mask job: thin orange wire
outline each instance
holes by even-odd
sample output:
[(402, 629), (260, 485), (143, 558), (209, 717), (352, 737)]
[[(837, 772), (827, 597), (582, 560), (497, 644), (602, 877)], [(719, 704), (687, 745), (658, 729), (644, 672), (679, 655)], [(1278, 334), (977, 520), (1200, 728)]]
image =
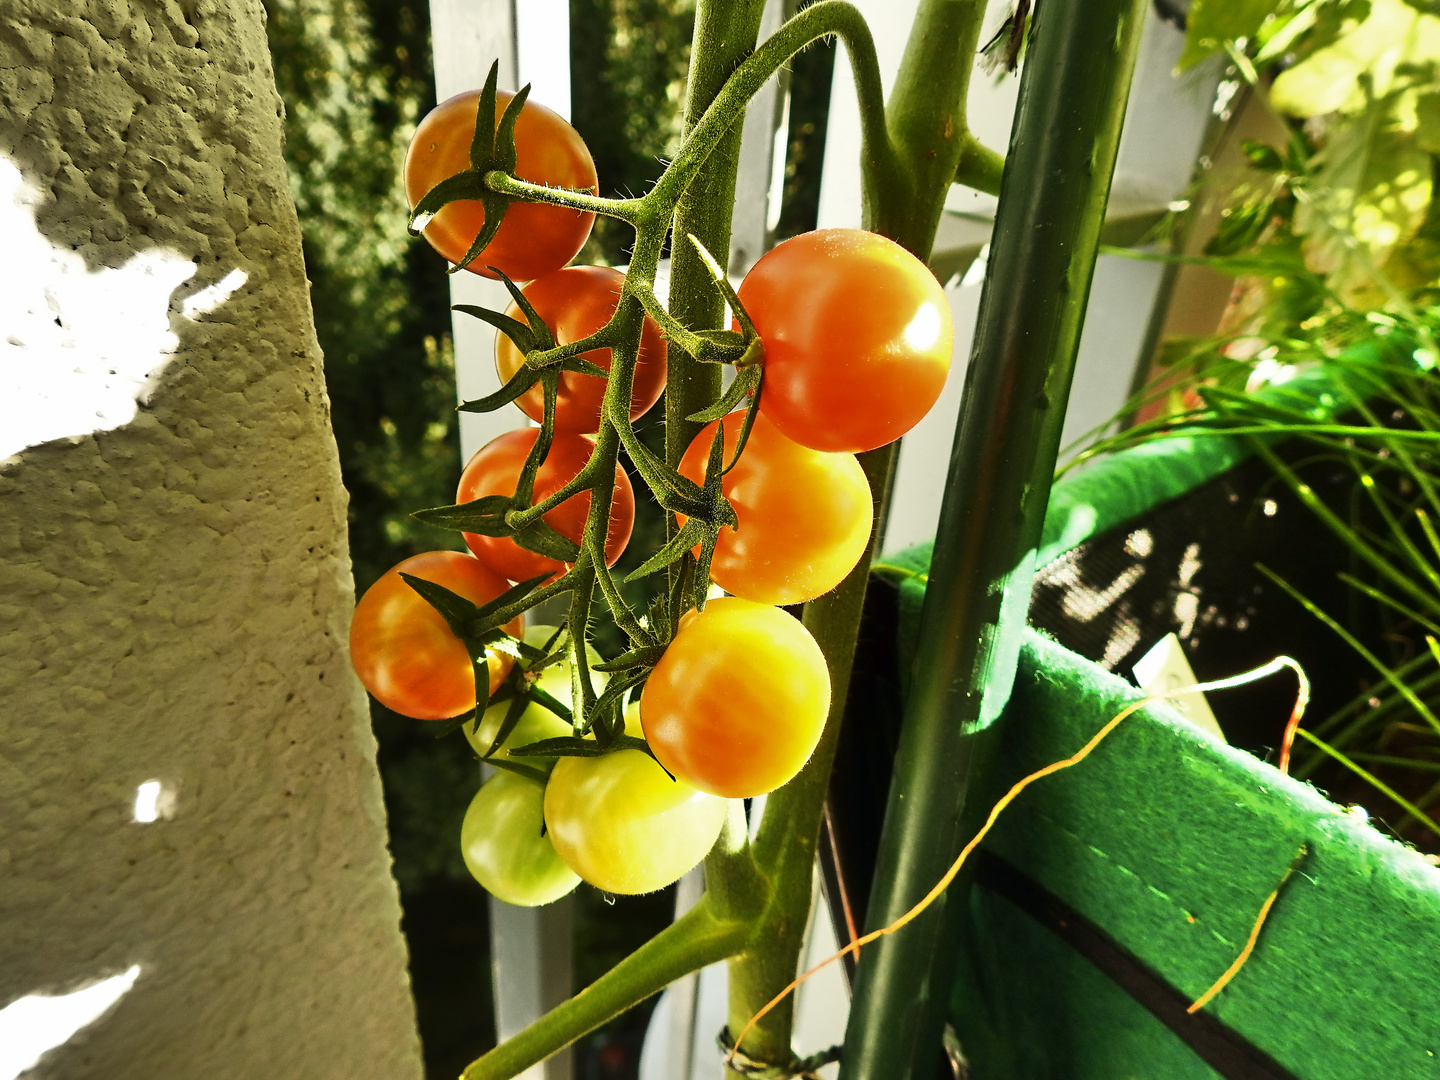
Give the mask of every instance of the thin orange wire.
[(1264, 924), (1281, 891), (1308, 854), (1308, 845), (1302, 844), (1296, 857), (1273, 892), (1267, 897), (1253, 925), (1246, 943), (1237, 957), (1216, 982), (1187, 1008), (1187, 1014), (1194, 1014), (1202, 1008), (1220, 992), (1238, 973), (1253, 952)]
[(1309, 701), (1311, 689), (1308, 678), (1298, 663), (1287, 657), (1279, 657), (1276, 662), (1283, 662), (1295, 672), (1299, 683), (1295, 705), (1283, 733), (1280, 755), (1277, 767), (1281, 773), (1288, 774), (1291, 753), (1298, 727)]
[[(796, 978), (751, 1018), (734, 1041), (725, 1064), (729, 1066), (744, 1039), (757, 1023), (800, 985), (825, 967), (882, 936), (893, 933), (911, 922), (938, 898), (953, 880), (967, 859), (988, 833), (1001, 812), (1031, 783), (1082, 762), (1122, 721), (1147, 705), (1183, 694), (1230, 688), (1252, 682), (1288, 667), (1299, 676), (1300, 688), (1287, 730), (1290, 740), (1309, 699), (1309, 682), (1299, 664), (1287, 656), (1281, 656), (1253, 670), (1231, 677), (1177, 688), (1141, 699), (1129, 705), (1109, 721), (1076, 753), (1067, 758), (1049, 765), (1021, 779), (995, 804), (982, 827), (964, 847), (946, 873), (920, 901), (891, 924), (858, 938)], [(1250, 945), (1233, 967), (1236, 971), (1248, 956), (1259, 931), (1257, 923)], [(1272, 895), (1262, 915), (1261, 922), (1274, 900)]]

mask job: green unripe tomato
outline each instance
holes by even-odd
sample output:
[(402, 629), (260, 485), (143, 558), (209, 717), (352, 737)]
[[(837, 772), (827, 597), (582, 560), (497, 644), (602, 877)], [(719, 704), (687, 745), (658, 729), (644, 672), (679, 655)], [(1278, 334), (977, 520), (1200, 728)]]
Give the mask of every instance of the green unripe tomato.
[[(651, 757), (641, 751), (626, 749), (594, 758), (562, 757), (556, 764), (545, 789), (544, 810), (549, 839), (564, 862), (585, 881), (612, 894), (650, 893), (672, 883), (702, 860), (717, 840), (727, 815), (727, 801), (671, 779)], [(626, 728), (638, 732), (638, 720), (632, 707)]]
[[(508, 759), (510, 749), (555, 737), (569, 736), (574, 733), (570, 724), (540, 704), (531, 702), (495, 756)], [(512, 702), (505, 700), (488, 706), (477, 726), (473, 721), (463, 726), (463, 732), (477, 755), (483, 757), (488, 753)], [(571, 663), (566, 659), (543, 670), (535, 680), (539, 687), (562, 703), (571, 704)], [(543, 648), (555, 635), (557, 627), (540, 625), (525, 630), (522, 641), (537, 648)], [(523, 757), (517, 761), (537, 767), (548, 767), (555, 759)], [(592, 678), (598, 692), (605, 685), (608, 675), (602, 672), (592, 672)], [(601, 662), (600, 654), (587, 643), (587, 654), (591, 665)]]
[(548, 837), (542, 834), (545, 786), (524, 776), (500, 771), (482, 786), (465, 814), (461, 831), (461, 852), (466, 866), (479, 883), (500, 900), (519, 906), (536, 906), (550, 903), (574, 890), (580, 879), (560, 858)]

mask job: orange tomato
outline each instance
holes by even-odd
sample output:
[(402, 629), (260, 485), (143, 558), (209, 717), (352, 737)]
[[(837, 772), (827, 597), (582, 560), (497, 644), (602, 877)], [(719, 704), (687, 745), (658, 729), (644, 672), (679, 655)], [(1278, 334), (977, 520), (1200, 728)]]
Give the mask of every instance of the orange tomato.
[(831, 688), (828, 669), (818, 645), (799, 621), (782, 609), (732, 597), (709, 600), (704, 611), (688, 617), (647, 680), (641, 698), (641, 722), (647, 742), (655, 756), (676, 779), (701, 791), (729, 798), (751, 797), (769, 792), (789, 781), (803, 766), (818, 744), (829, 709)]
[[(487, 277), (497, 277), (486, 267), (494, 265), (515, 281), (527, 281), (564, 266), (584, 245), (594, 222), (591, 213), (545, 204), (513, 201), (507, 209), (503, 223), (491, 243), (467, 269)], [(562, 117), (542, 105), (526, 100), (515, 126), (516, 163), (513, 175), (530, 183), (595, 192), (598, 182), (593, 160), (581, 137)], [(405, 159), (403, 173), (407, 197), (412, 208), (441, 181), (469, 169), (480, 95), (479, 90), (459, 94), (437, 105), (418, 125)], [(423, 229), (424, 238), (447, 260), (458, 264), (479, 233), (486, 217), (479, 200), (461, 200), (445, 205)], [(500, 90), (496, 103), (497, 122), (513, 95)]]
[[(350, 630), (351, 662), (364, 685), (382, 704), (403, 715), (423, 720), (442, 719), (462, 714), (476, 706), (473, 665), (463, 642), (452, 633), (442, 616), (400, 576), (402, 572), (440, 585), (480, 606), (498, 597), (509, 586), (499, 574), (466, 552), (436, 551), (413, 556), (396, 565), (371, 586), (357, 604)], [(511, 658), (488, 650), (489, 692), (493, 693), (510, 670)], [(504, 628), (519, 637), (524, 622), (519, 616)]]
[[(514, 495), (525, 459), (539, 435), (539, 428), (525, 428), (503, 434), (480, 449), (465, 467), (457, 492), (457, 503), (465, 503), (489, 495)], [(563, 573), (566, 564), (520, 547), (510, 538), (464, 533), (466, 543), (478, 558), (512, 581), (522, 581), (546, 573)], [(561, 488), (582, 470), (595, 448), (591, 439), (573, 432), (556, 432), (549, 453), (537, 472), (533, 497), (537, 503)], [(606, 564), (613, 565), (627, 545), (634, 523), (634, 492), (624, 471), (617, 465), (606, 544)], [(587, 490), (570, 498), (543, 516), (544, 521), (565, 537), (579, 544), (590, 507), (590, 494)]]
[[(762, 414), (758, 414), (740, 460), (722, 479), (722, 490), (736, 512), (738, 529), (723, 528), (718, 536), (710, 578), (729, 593), (763, 604), (790, 605), (807, 601), (833, 589), (858, 562), (868, 542), (873, 515), (871, 494), (863, 470), (854, 455), (811, 450), (787, 438)], [(682, 458), (680, 473), (702, 484), (716, 424), (711, 422), (697, 436)], [(732, 458), (745, 414), (737, 412), (724, 417), (725, 464)]]
[[(562, 346), (590, 336), (611, 320), (617, 308), (625, 275), (610, 268), (591, 266), (565, 268), (532, 281), (522, 292)], [(606, 380), (576, 372), (561, 372), (555, 420), (556, 430), (592, 433), (598, 430)], [(666, 378), (666, 346), (658, 326), (646, 316), (631, 395), (630, 420), (636, 420), (657, 401), (664, 389)], [(524, 362), (523, 354), (503, 332), (496, 339), (496, 364), (501, 383), (507, 383)], [(533, 420), (543, 421), (543, 388), (537, 384), (515, 402)], [(611, 349), (605, 348), (579, 354), (608, 371), (612, 362)], [(521, 322), (527, 322), (518, 305), (512, 304), (505, 313)]]

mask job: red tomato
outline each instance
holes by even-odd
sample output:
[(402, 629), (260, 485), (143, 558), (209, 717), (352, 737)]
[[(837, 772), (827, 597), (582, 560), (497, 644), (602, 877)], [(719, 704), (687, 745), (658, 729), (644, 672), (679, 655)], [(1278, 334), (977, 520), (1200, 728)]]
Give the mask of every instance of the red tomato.
[[(711, 569), (711, 579), (731, 594), (763, 604), (787, 605), (805, 602), (834, 588), (858, 562), (868, 542), (873, 515), (871, 495), (865, 475), (854, 455), (811, 450), (787, 438), (761, 413), (756, 419), (740, 461), (722, 479), (722, 490), (737, 514), (738, 529), (721, 529)], [(701, 484), (716, 423), (711, 423), (700, 432), (682, 458), (680, 473)], [(739, 411), (724, 418), (726, 464), (732, 457), (745, 415)]]
[[(514, 495), (525, 459), (538, 437), (539, 428), (526, 428), (509, 432), (491, 441), (474, 455), (463, 472), (457, 493), (458, 504), (490, 495)], [(465, 541), (477, 557), (512, 581), (521, 581), (545, 573), (559, 574), (566, 567), (560, 562), (519, 547), (511, 538), (464, 533)], [(549, 454), (539, 468), (534, 487), (534, 501), (539, 502), (574, 478), (588, 461), (595, 447), (591, 439), (573, 432), (556, 432)], [(622, 469), (617, 465), (606, 546), (606, 564), (613, 565), (627, 545), (634, 522), (634, 497), (632, 485)], [(591, 503), (589, 491), (577, 494), (544, 515), (543, 520), (563, 536), (579, 544)]]
[[(368, 589), (357, 605), (350, 630), (351, 661), (364, 686), (383, 704), (400, 714), (424, 720), (449, 718), (474, 708), (476, 701), (472, 663), (463, 643), (454, 636), (440, 614), (399, 576), (403, 573), (441, 585), (481, 606), (497, 597), (509, 586), (495, 571), (465, 552), (435, 551), (410, 557), (390, 570)], [(493, 693), (510, 669), (511, 658), (491, 651), (489, 657), (489, 690)], [(505, 627), (510, 634), (519, 636), (523, 623), (519, 616)]]
[(951, 316), (942, 288), (924, 264), (899, 245), (877, 234), (848, 229), (825, 229), (793, 237), (766, 254), (748, 274), (737, 291), (765, 346), (761, 412), (792, 440), (816, 450), (862, 452), (889, 443), (910, 430), (929, 410), (943, 390), (950, 363), (953, 335)]
[[(486, 268), (492, 264), (516, 281), (527, 281), (559, 268), (575, 256), (588, 238), (594, 214), (546, 204), (511, 202), (497, 235), (468, 269), (488, 277), (497, 276)], [(515, 127), (516, 163), (513, 175), (528, 182), (578, 190), (597, 191), (597, 176), (591, 155), (578, 134), (563, 118), (538, 103), (526, 100)], [(419, 124), (403, 164), (406, 195), (412, 208), (439, 182), (471, 168), (470, 151), (476, 125), (480, 91), (459, 94), (437, 105)], [(438, 252), (453, 264), (462, 259), (484, 224), (484, 208), (479, 200), (461, 200), (444, 206), (424, 228), (424, 236)], [(499, 90), (496, 105), (497, 122), (513, 95)]]
[(729, 798), (751, 797), (769, 792), (790, 780), (808, 760), (822, 734), (830, 703), (830, 676), (820, 648), (800, 622), (782, 609), (735, 598), (710, 600), (703, 612), (689, 615), (646, 682), (641, 699), (641, 720), (645, 737), (656, 757), (676, 779), (699, 790)]
[[(545, 323), (551, 328), (559, 345), (575, 342), (597, 331), (614, 317), (625, 275), (605, 267), (583, 266), (562, 269), (533, 281), (522, 291)], [(598, 431), (605, 380), (575, 372), (561, 373), (555, 422), (557, 430), (591, 433)], [(658, 326), (646, 316), (631, 396), (630, 419), (635, 421), (657, 401), (666, 382), (666, 346)], [(496, 365), (502, 383), (507, 382), (523, 364), (524, 354), (502, 333), (496, 340)], [(526, 414), (538, 422), (543, 419), (543, 388), (538, 384), (515, 402)], [(612, 361), (610, 348), (589, 351), (579, 355), (608, 371)], [(514, 303), (506, 310), (509, 316), (525, 323), (526, 318)]]

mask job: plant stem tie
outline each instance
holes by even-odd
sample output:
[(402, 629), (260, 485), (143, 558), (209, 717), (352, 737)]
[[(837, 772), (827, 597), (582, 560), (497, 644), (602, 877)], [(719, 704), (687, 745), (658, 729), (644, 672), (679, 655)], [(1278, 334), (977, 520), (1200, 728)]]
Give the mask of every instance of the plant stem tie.
[[(1308, 701), (1309, 682), (1299, 664), (1289, 656), (1281, 656), (1259, 667), (1231, 677), (1179, 687), (1132, 702), (1111, 719), (1083, 746), (1071, 756), (1046, 766), (1016, 782), (996, 803), (983, 825), (963, 848), (948, 870), (925, 897), (892, 923), (852, 941), (836, 953), (797, 977), (751, 1018), (735, 1042), (738, 1046), (758, 1022), (801, 984), (828, 965), (850, 953), (858, 954), (860, 948), (882, 936), (893, 933), (914, 920), (940, 896), (954, 879), (969, 856), (981, 843), (1005, 808), (1027, 787), (1035, 781), (1080, 763), (1124, 720), (1147, 705), (1186, 694), (1241, 686), (1288, 668), (1299, 676), (1297, 702), (1286, 730), (1296, 727)], [(1274, 895), (1265, 904), (1249, 943), (1232, 968), (1192, 1009), (1199, 1008), (1231, 978), (1248, 957), (1263, 921), (1274, 901)], [(732, 1048), (726, 1065), (734, 1063), (741, 1055)], [(1300, 863), (1298, 858), (1290, 872)]]
[(842, 1047), (835, 1045), (804, 1058), (792, 1058), (789, 1063), (781, 1065), (765, 1062), (751, 1057), (738, 1050), (730, 1039), (729, 1030), (727, 1026), (722, 1028), (717, 1037), (717, 1045), (726, 1055), (726, 1066), (732, 1071), (755, 1080), (819, 1080), (817, 1074), (819, 1069), (826, 1065), (840, 1060)]

